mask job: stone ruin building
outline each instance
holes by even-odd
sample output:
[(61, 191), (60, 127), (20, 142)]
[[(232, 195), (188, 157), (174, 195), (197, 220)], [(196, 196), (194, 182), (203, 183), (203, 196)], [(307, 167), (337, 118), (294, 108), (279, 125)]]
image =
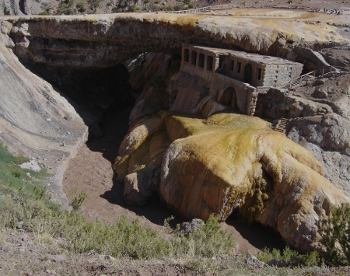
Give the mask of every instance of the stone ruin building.
[[(259, 93), (266, 93), (272, 87), (278, 88), (284, 86), (300, 76), (303, 68), (303, 64), (276, 57), (248, 53), (241, 51), (206, 47), (194, 45), (183, 44), (182, 49), (182, 54), (181, 71), (199, 77), (208, 83), (209, 90), (208, 95), (214, 98), (218, 103), (237, 108), (241, 113), (249, 115), (254, 115), (257, 99)], [(176, 101), (173, 110), (177, 110)]]

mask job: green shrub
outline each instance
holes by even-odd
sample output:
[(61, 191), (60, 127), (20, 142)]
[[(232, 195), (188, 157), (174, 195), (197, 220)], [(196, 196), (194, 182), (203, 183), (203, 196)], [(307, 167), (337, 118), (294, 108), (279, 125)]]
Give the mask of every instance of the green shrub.
[(86, 10), (85, 6), (84, 8), (84, 3), (80, 2), (76, 4), (76, 9), (77, 7), (78, 12), (85, 12)]
[(184, 10), (186, 9), (184, 5), (175, 5), (174, 8), (175, 11)]
[(315, 266), (319, 264), (320, 264), (320, 259), (318, 253), (316, 252), (317, 251), (306, 254), (301, 254), (295, 250), (291, 250), (289, 247), (285, 247), (282, 253), (277, 249), (275, 248), (271, 250), (264, 248), (262, 252), (257, 256), (259, 260), (260, 260), (266, 263), (273, 259), (274, 259), (280, 262), (285, 266), (290, 267), (296, 267)]
[(169, 5), (165, 7), (165, 10), (168, 11), (172, 11), (173, 9), (173, 7)]
[(14, 228), (17, 222), (23, 221), (26, 229), (40, 234), (47, 233), (54, 237), (62, 237), (66, 240), (65, 248), (77, 252), (86, 252), (92, 250), (101, 253), (111, 255), (117, 257), (127, 257), (135, 259), (151, 259), (167, 257), (174, 258), (181, 257), (206, 257), (210, 258), (227, 255), (233, 244), (233, 240), (232, 236), (228, 236), (226, 232), (222, 230), (220, 225), (216, 219), (212, 217), (197, 230), (187, 236), (181, 233), (178, 228), (172, 231), (169, 227), (164, 227), (163, 230), (154, 230), (141, 224), (138, 220), (129, 222), (125, 216), (118, 217), (114, 224), (110, 224), (99, 221), (87, 221), (80, 212), (72, 212), (62, 211), (58, 209), (49, 208), (41, 201), (19, 196), (12, 197), (14, 198), (7, 197), (0, 202), (0, 223), (4, 226)]
[(20, 178), (21, 174), (20, 172), (16, 171), (11, 173), (13, 174), (12, 175), (17, 178)]
[(348, 265), (350, 264), (350, 228), (349, 224), (350, 220), (350, 205), (347, 203), (343, 203), (339, 208), (332, 206), (330, 207), (331, 213), (328, 219), (323, 219), (318, 222), (318, 232), (321, 236), (320, 243), (323, 247), (324, 254), (323, 257), (326, 264), (331, 266)]
[(48, 15), (50, 14), (46, 11), (42, 11), (44, 12), (41, 12), (37, 15)]
[(123, 8), (127, 6), (127, 2), (125, 1), (123, 1), (119, 3), (119, 5), (122, 9)]
[(73, 14), (73, 10), (71, 8), (72, 4), (73, 6), (74, 0), (68, 0), (66, 1), (62, 1), (58, 7), (57, 12), (56, 10), (56, 14), (60, 15), (62, 14), (69, 15)]
[(134, 12), (139, 9), (138, 8), (136, 5), (131, 5), (130, 8), (131, 11)]
[(87, 197), (87, 195), (85, 191), (83, 191), (78, 194), (77, 193), (77, 188), (73, 189), (68, 192), (68, 196), (70, 199), (70, 204), (72, 207), (73, 211), (78, 211), (80, 210), (83, 203)]

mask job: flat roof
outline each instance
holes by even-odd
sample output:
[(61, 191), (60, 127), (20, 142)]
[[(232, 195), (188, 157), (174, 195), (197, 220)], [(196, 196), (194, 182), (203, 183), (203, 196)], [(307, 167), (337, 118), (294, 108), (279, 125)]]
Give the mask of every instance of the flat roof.
[(190, 44), (184, 44), (186, 48), (186, 46), (188, 46), (195, 49), (203, 50), (211, 52), (217, 55), (221, 55), (241, 58), (252, 62), (257, 63), (269, 65), (269, 64), (278, 65), (282, 65), (286, 66), (291, 65), (295, 66), (298, 65), (303, 65), (300, 63), (291, 61), (282, 58), (264, 55), (249, 53), (243, 51), (231, 50), (227, 49), (215, 48)]

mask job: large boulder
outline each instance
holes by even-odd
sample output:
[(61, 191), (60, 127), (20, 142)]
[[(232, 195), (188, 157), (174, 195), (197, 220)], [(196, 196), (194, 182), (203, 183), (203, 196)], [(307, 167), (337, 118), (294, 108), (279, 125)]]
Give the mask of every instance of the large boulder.
[[(191, 118), (167, 112), (162, 112), (145, 121), (147, 136), (135, 134), (143, 139), (141, 143), (135, 143), (131, 137), (135, 131), (131, 130), (123, 142), (120, 152), (126, 154), (118, 157), (114, 167), (120, 176), (128, 178), (139, 172), (141, 177), (132, 177), (132, 179), (139, 179), (145, 182), (145, 178), (154, 178), (155, 174), (143, 174), (151, 167), (156, 171), (155, 166), (160, 165), (159, 181), (153, 181), (153, 190), (157, 190), (165, 202), (187, 219), (198, 218), (205, 220), (212, 214), (225, 221), (234, 208), (238, 207), (243, 217), (249, 222), (256, 221), (272, 227), (278, 231), (288, 244), (305, 251), (314, 249), (317, 238), (316, 222), (322, 217), (329, 215), (329, 205), (349, 201), (342, 191), (337, 189), (323, 176), (325, 170), (309, 151), (295, 143), (280, 133), (271, 130), (269, 123), (258, 118), (230, 113), (215, 114), (207, 119)], [(157, 122), (155, 127), (150, 127), (150, 122)], [(136, 125), (134, 129), (140, 129), (140, 125)]]

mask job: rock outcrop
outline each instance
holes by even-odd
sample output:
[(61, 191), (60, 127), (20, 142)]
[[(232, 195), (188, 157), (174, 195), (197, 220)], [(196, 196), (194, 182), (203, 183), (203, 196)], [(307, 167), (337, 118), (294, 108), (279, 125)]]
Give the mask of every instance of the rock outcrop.
[[(230, 113), (215, 114), (207, 119), (192, 118), (165, 112), (160, 113), (141, 122), (133, 128), (125, 138), (120, 149), (120, 154), (114, 166), (119, 176), (132, 180), (132, 185), (141, 191), (145, 189), (157, 191), (167, 204), (187, 219), (198, 218), (206, 220), (211, 213), (225, 221), (235, 207), (239, 209), (243, 217), (249, 221), (257, 221), (276, 229), (290, 246), (294, 246), (302, 250), (309, 250), (313, 248), (312, 244), (316, 239), (317, 229), (314, 225), (319, 218), (329, 214), (329, 205), (350, 200), (322, 176), (324, 172), (322, 166), (309, 151), (288, 139), (283, 134), (272, 131), (268, 123), (258, 118)], [(140, 194), (147, 196), (144, 191)]]
[(286, 134), (289, 138), (298, 143), (310, 151), (325, 168), (325, 177), (337, 187), (341, 189), (348, 195), (350, 195), (349, 151), (350, 113), (349, 114), (350, 96), (349, 98), (350, 80), (348, 74), (335, 74), (334, 76), (326, 77), (321, 76), (317, 78), (310, 83), (303, 84), (296, 87), (291, 91), (286, 90), (270, 89), (266, 95), (260, 95), (258, 107), (255, 115), (274, 120), (284, 117), (290, 119), (286, 127)]

